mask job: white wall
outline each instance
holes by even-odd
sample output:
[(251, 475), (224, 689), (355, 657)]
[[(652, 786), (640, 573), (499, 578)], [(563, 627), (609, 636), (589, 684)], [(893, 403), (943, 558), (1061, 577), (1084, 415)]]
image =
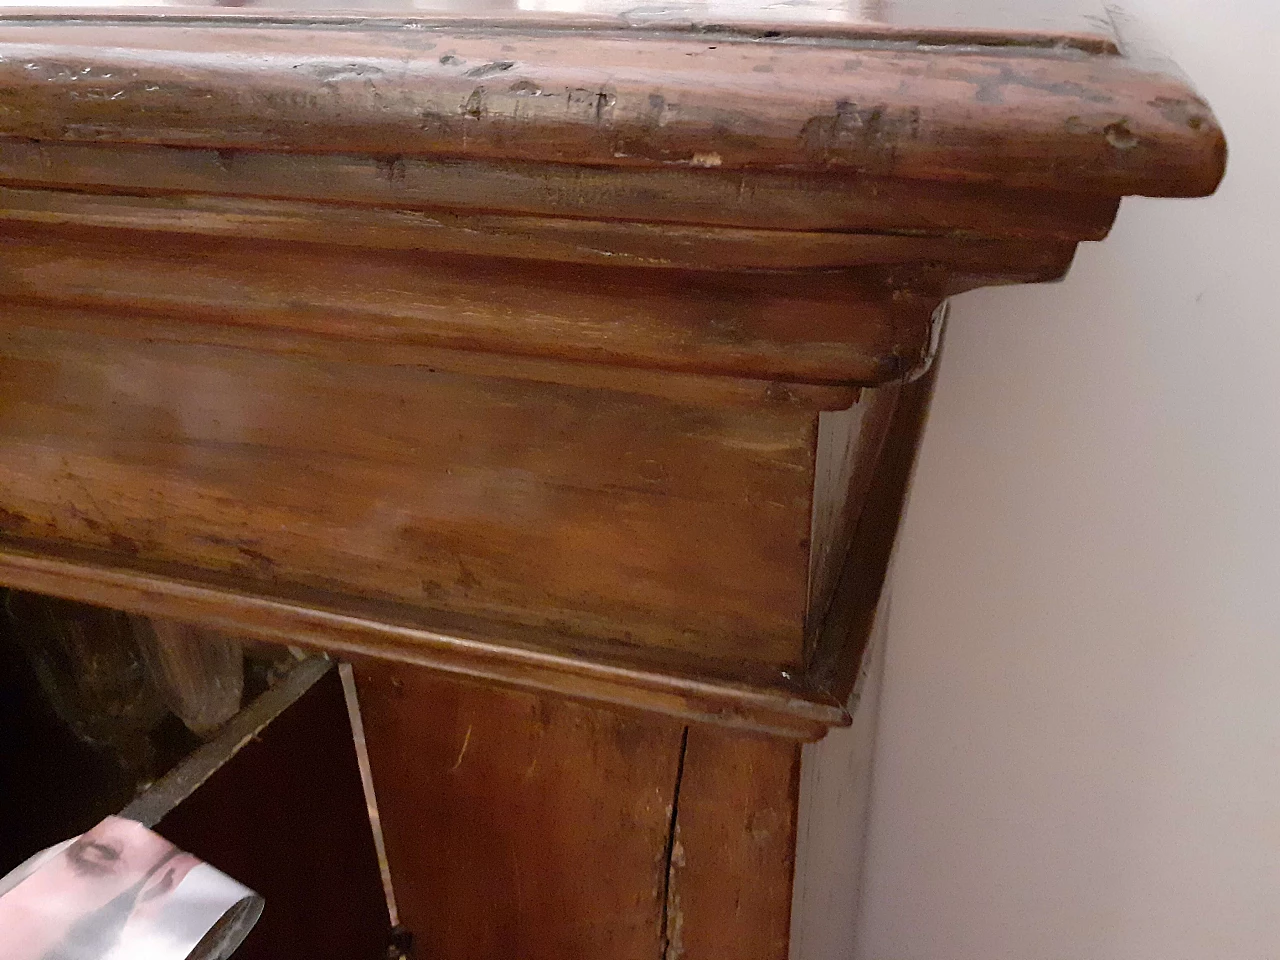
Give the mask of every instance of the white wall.
[(1280, 281), (1280, 0), (1136, 0), (1130, 4), (1214, 105), (1232, 147), (1228, 177), (1217, 198), (1191, 201), (1127, 200), (1110, 240), (1084, 246), (1064, 285), (972, 293), (955, 302), (940, 380), (896, 560), (857, 957), (867, 960), (1263, 960), (1280, 957), (1280, 319), (1275, 308)]

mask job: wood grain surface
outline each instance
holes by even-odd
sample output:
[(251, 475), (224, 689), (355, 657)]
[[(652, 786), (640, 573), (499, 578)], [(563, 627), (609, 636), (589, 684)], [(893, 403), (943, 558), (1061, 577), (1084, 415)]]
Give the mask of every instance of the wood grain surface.
[(362, 209), (296, 201), (190, 195), (133, 197), (0, 187), (0, 221), (59, 226), (144, 230), (157, 233), (332, 244), (343, 247), (512, 258), (567, 263), (710, 271), (806, 270), (927, 263), (948, 265), (958, 273), (997, 273), (1016, 264), (1047, 279), (1064, 273), (1075, 246), (1071, 241), (1029, 242), (1017, 239), (913, 236), (871, 233), (766, 230), (557, 217), (464, 214), (388, 209)]
[(820, 620), (811, 624), (816, 630), (807, 666), (809, 683), (841, 702), (848, 704), (866, 657), (900, 519), (905, 508), (921, 436), (927, 419), (938, 369), (936, 361), (923, 376), (902, 385), (879, 443), (879, 450), (866, 487), (864, 503), (849, 533), (844, 558), (831, 600)]
[(880, 453), (891, 426), (901, 386), (895, 383), (874, 390), (864, 391), (857, 405), (847, 410), (821, 414), (816, 454), (806, 640), (812, 649), (836, 594), (842, 572), (849, 559), (849, 550), (859, 522), (868, 506), (868, 494), (881, 461)]
[(210, 148), (378, 154), (389, 157), (432, 155), (639, 167), (839, 169), (907, 179), (977, 182), (1105, 194), (1200, 195), (1214, 189), (1226, 164), (1223, 137), (1210, 110), (1179, 78), (1137, 70), (1121, 57), (1018, 50), (951, 54), (943, 50), (782, 44), (653, 35), (640, 42), (626, 32), (566, 31), (537, 34), (442, 27), (402, 30), (166, 24), (77, 21), (0, 23), (0, 134), (44, 140), (159, 144)]
[(621, 716), (527, 693), (509, 693), (446, 682), (425, 671), (382, 663), (358, 663), (355, 668), (373, 777), (402, 924), (413, 932), (420, 956), (467, 960), (653, 957), (659, 956), (666, 847), (680, 756), (682, 725), (671, 720)]
[(8, 536), (0, 538), (0, 580), (15, 587), (150, 616), (171, 617), (265, 640), (355, 656), (374, 656), (509, 688), (531, 689), (590, 703), (616, 705), (662, 715), (794, 739), (813, 740), (849, 719), (842, 704), (805, 684), (803, 676), (739, 661), (717, 661), (696, 655), (662, 651), (660, 657), (636, 657), (637, 650), (552, 630), (535, 630), (327, 593), (301, 591), (211, 572), (151, 564), (116, 554), (37, 541), (26, 543)]
[(359, 661), (356, 672), (373, 775), (402, 922), (414, 932), (421, 955), (463, 960), (665, 957), (669, 960), (780, 960), (786, 956), (798, 748), (784, 741), (729, 736), (655, 717), (603, 711), (526, 693), (510, 693), (445, 681), (426, 671), (379, 662)]
[[(919, 363), (928, 347), (928, 318), (944, 292), (936, 288), (952, 273), (926, 266), (890, 285), (880, 271), (822, 270), (781, 273), (696, 272), (442, 256), (399, 250), (365, 250), (340, 246), (175, 236), (156, 241), (149, 234), (107, 230), (80, 233), (12, 229), (0, 232), (0, 296), (8, 299), (7, 311), (41, 327), (61, 323), (56, 307), (89, 308), (112, 314), (111, 326), (124, 329), (152, 318), (191, 326), (214, 325), (256, 329), (263, 344), (278, 334), (304, 333), (332, 339), (440, 348), (800, 383), (872, 384), (899, 377)], [(1048, 263), (1023, 264), (1027, 279), (1062, 273), (1070, 253)]]
[(982, 185), (893, 180), (844, 171), (818, 174), (762, 170), (603, 168), (562, 163), (496, 162), (461, 159), (282, 153), (0, 138), (0, 180), (21, 185), (137, 196), (233, 196), (317, 201), (345, 206), (480, 213), (498, 211), (519, 215), (814, 231), (861, 231), (1064, 240), (1101, 239), (1110, 227), (1119, 201), (1116, 197)]
[(1110, 15), (1089, 0), (1037, 5), (876, 0), (838, 10), (825, 0), (738, 6), (713, 23), (688, 4), (637, 12), (600, 0), (585, 11), (518, 11), (507, 2), (416, 15), (371, 2), (368, 16), (319, 9), (308, 8), (0, 12), (0, 568), (5, 582), (334, 650), (367, 652), (499, 683), (801, 738), (841, 721), (893, 540), (927, 401), (939, 306), (949, 295), (986, 284), (1050, 281), (1066, 273), (1078, 241), (1104, 237), (1122, 195), (1189, 196), (1212, 192), (1223, 172), (1226, 145), (1212, 112), (1173, 68), (1116, 42)]
[[(792, 0), (640, 10), (595, 0), (585, 9), (522, 11), (506, 0), (434, 13), (366, 0), (371, 13), (260, 6), (252, 9), (0, 11), (0, 583), (208, 628), (352, 656), (399, 913), (425, 956), (464, 960), (783, 960), (788, 951), (801, 740), (846, 722), (929, 403), (945, 297), (977, 286), (1061, 278), (1079, 241), (1105, 237), (1122, 195), (1199, 196), (1213, 191), (1225, 170), (1225, 141), (1210, 108), (1171, 67), (1121, 44), (1097, 0), (1011, 4), (998, 0)], [(317, 720), (290, 769), (319, 769), (346, 740)], [(344, 908), (285, 894), (288, 925)], [(254, 823), (313, 856), (292, 805), (287, 829)], [(343, 844), (370, 892), (378, 881), (358, 843)], [(203, 811), (196, 817), (216, 829), (254, 816)], [(325, 801), (361, 794), (349, 775)], [(303, 952), (325, 955), (313, 923)]]
[(249, 581), (282, 582), (555, 628), (559, 626), (626, 644), (684, 649), (766, 663), (798, 665), (805, 604), (814, 414), (782, 405), (750, 411), (714, 410), (612, 392), (354, 363), (328, 364), (251, 352), (9, 327), (0, 332), (0, 479), (4, 530), (15, 535), (106, 548), (145, 559), (237, 574)]
[(670, 870), (666, 960), (730, 957), (745, 960), (785, 960), (788, 956), (800, 766), (800, 746), (766, 738), (737, 735), (706, 727), (690, 726), (688, 732)]

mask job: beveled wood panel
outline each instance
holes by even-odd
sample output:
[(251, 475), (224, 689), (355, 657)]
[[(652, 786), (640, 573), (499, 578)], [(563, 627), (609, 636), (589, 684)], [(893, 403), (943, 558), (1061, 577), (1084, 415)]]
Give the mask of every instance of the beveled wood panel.
[(22, 589), (146, 615), (176, 618), (249, 637), (353, 656), (374, 656), (509, 688), (530, 689), (596, 704), (605, 704), (786, 738), (811, 740), (850, 720), (842, 704), (821, 690), (808, 688), (803, 676), (743, 661), (715, 661), (676, 651), (651, 651), (661, 656), (638, 657), (639, 651), (556, 630), (536, 630), (411, 606), (307, 590), (208, 571), (147, 562), (121, 554), (0, 535), (0, 582)]
[(848, 410), (823, 413), (820, 418), (816, 454), (808, 613), (806, 621), (806, 639), (814, 642), (834, 598), (858, 523), (867, 504), (867, 495), (880, 462), (880, 452), (891, 425), (900, 387), (897, 383), (863, 392), (858, 403)]
[(1020, 240), (754, 229), (582, 219), (353, 208), (295, 201), (200, 196), (126, 196), (0, 187), (0, 221), (58, 226), (121, 228), (169, 234), (334, 244), (338, 246), (586, 264), (710, 271), (812, 270), (870, 266), (887, 267), (916, 264), (946, 264), (957, 273), (997, 274), (1015, 268), (1049, 278), (1064, 274), (1075, 248), (1070, 241), (1032, 243)]
[(0, 134), (37, 139), (389, 156), (429, 155), (638, 167), (837, 169), (907, 179), (986, 183), (1106, 194), (1201, 195), (1214, 189), (1225, 168), (1225, 142), (1211, 111), (1179, 78), (1137, 69), (1120, 56), (1084, 56), (1075, 51), (967, 51), (960, 57), (927, 48), (745, 42), (654, 34), (639, 42), (625, 31), (470, 31), (463, 25), (400, 30), (241, 24), (94, 23), (92, 18), (40, 23), (11, 20), (0, 25)]
[(1070, 241), (1104, 238), (1115, 216), (1118, 197), (1014, 189), (1001, 186), (890, 180), (862, 175), (755, 170), (604, 168), (542, 163), (499, 163), (461, 159), (293, 154), (116, 144), (93, 144), (0, 138), (0, 179), (29, 186), (121, 192), (143, 196), (210, 195), (289, 199), (410, 210), (506, 211), (510, 214), (812, 231), (842, 230), (887, 231)]
[(219, 323), (185, 323), (174, 317), (141, 316), (18, 301), (6, 304), (0, 316), (12, 326), (86, 333), (143, 342), (214, 346), (330, 362), (353, 362), (418, 367), (447, 373), (563, 385), (592, 389), (607, 388), (616, 392), (702, 406), (748, 409), (777, 406), (814, 411), (847, 409), (860, 395), (857, 387), (785, 383), (769, 380), (621, 367), (609, 367), (537, 357), (526, 357), (441, 348), (423, 344), (372, 339), (352, 340), (276, 329), (262, 330), (251, 325)]
[[(255, 330), (265, 342), (280, 333), (303, 333), (374, 344), (413, 345), (771, 380), (843, 384), (875, 383), (897, 378), (920, 363), (928, 349), (931, 312), (944, 292), (935, 288), (948, 274), (936, 268), (914, 280), (910, 269), (893, 285), (877, 270), (823, 270), (760, 274), (589, 266), (320, 245), (173, 235), (158, 239), (146, 233), (117, 230), (68, 232), (10, 227), (0, 235), (0, 297), (18, 305), (87, 307), (119, 314), (121, 326), (139, 322), (139, 315), (191, 326), (228, 325)], [(1043, 264), (1025, 267), (1031, 278), (1044, 276)], [(1066, 259), (1051, 265), (1054, 277), (1065, 269)]]
[(848, 534), (847, 548), (831, 600), (816, 626), (813, 651), (807, 662), (809, 682), (843, 704), (848, 702), (863, 668), (899, 524), (906, 502), (919, 444), (927, 420), (942, 346), (940, 339), (934, 362), (920, 377), (899, 387), (890, 419), (880, 437), (873, 469), (867, 481), (862, 506)]
[(0, 499), (4, 530), (23, 537), (95, 546), (129, 556), (236, 574), (247, 581), (282, 582), (578, 632), (630, 645), (695, 650), (703, 655), (785, 665), (799, 664), (805, 601), (815, 416), (802, 409), (713, 410), (612, 392), (351, 362), (332, 365), (276, 355), (8, 326), (0, 334)]

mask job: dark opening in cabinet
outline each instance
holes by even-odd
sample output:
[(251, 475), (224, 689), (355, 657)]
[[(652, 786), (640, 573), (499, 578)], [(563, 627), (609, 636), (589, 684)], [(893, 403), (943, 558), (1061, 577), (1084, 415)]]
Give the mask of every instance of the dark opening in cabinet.
[[(236, 960), (384, 958), (390, 941), (390, 921), (343, 687), (336, 665), (325, 659), (295, 655), (286, 649), (257, 644), (242, 645), (203, 630), (183, 650), (204, 673), (203, 694), (190, 682), (177, 707), (202, 734), (195, 734), (173, 709), (173, 671), (166, 675), (147, 645), (160, 633), (161, 656), (172, 658), (183, 639), (164, 635), (168, 627), (114, 611), (17, 591), (4, 591), (0, 650), (0, 877), (43, 848), (83, 832), (112, 813), (136, 820), (263, 895), (267, 904), (261, 918), (235, 954)], [(219, 699), (232, 702), (233, 713), (217, 725), (205, 726), (198, 707)]]

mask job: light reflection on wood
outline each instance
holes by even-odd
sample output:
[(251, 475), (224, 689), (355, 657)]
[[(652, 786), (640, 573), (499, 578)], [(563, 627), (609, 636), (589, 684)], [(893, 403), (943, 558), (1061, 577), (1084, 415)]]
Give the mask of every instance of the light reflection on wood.
[(883, 25), (888, 27), (1004, 31), (1034, 31), (1109, 37), (1102, 0), (1038, 0), (1033, 6), (1014, 0), (650, 0), (400, 0), (43, 0), (0, 0), (0, 9), (98, 10), (155, 8), (264, 10), (309, 14), (493, 16), (564, 15), (620, 17), (629, 23), (737, 22), (759, 24)]

